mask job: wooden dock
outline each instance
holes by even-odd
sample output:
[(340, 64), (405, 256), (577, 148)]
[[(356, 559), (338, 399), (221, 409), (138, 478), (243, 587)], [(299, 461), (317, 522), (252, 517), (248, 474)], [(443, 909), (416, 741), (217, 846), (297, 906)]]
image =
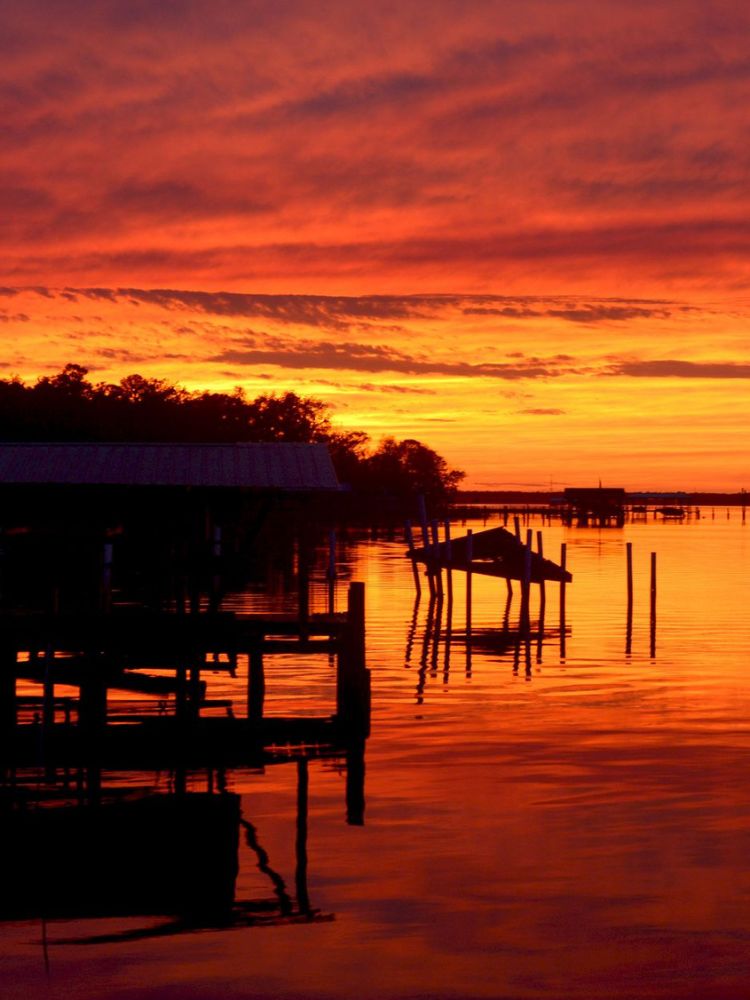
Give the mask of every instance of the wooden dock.
[[(49, 769), (65, 766), (103, 768), (232, 766), (261, 758), (268, 747), (296, 745), (346, 745), (369, 736), (370, 676), (365, 663), (365, 584), (351, 583), (346, 613), (300, 617), (222, 613), (183, 614), (125, 609), (95, 614), (45, 615), (17, 612), (0, 614), (0, 767), (5, 773), (42, 764)], [(273, 681), (267, 668), (268, 657), (283, 653), (299, 655), (322, 654), (335, 660), (335, 705), (320, 706), (316, 715), (305, 718), (265, 717), (266, 686)], [(218, 704), (207, 701), (204, 672), (237, 671), (240, 659), (246, 681), (242, 701)], [(161, 712), (144, 715), (125, 713), (112, 720), (107, 694), (117, 691), (137, 692), (161, 700)], [(24, 680), (41, 685), (37, 699), (18, 697), (18, 682)], [(78, 688), (78, 697), (59, 698), (59, 686)], [(202, 716), (203, 708), (225, 708), (226, 717)]]
[[(407, 557), (426, 565), (433, 573), (438, 569), (450, 569), (523, 582), (528, 572), (530, 581), (537, 584), (543, 581), (572, 582), (572, 575), (554, 562), (531, 550), (512, 533), (502, 527), (496, 527), (454, 539), (436, 542), (427, 547), (415, 547), (406, 553)], [(530, 556), (530, 568), (526, 568)]]

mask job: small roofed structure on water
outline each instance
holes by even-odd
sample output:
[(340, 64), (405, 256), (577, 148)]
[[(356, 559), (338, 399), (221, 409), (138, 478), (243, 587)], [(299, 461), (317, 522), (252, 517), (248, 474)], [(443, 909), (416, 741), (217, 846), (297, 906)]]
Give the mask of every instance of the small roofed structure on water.
[(622, 488), (604, 488), (600, 486), (596, 488), (565, 488), (562, 499), (561, 516), (564, 523), (571, 525), (574, 521), (580, 526), (594, 525), (623, 527), (625, 520), (626, 491)]
[[(553, 562), (534, 552), (528, 553), (527, 547), (510, 532), (501, 527), (497, 527), (471, 534), (471, 572), (477, 574), (522, 581), (524, 577), (526, 561), (530, 554), (530, 582), (537, 583), (544, 581), (572, 582), (572, 575)], [(467, 536), (425, 547), (414, 548), (413, 552), (407, 552), (407, 556), (430, 567), (448, 568), (466, 571), (469, 567), (468, 550), (469, 544)]]
[(299, 552), (307, 553), (309, 533), (341, 488), (325, 444), (285, 443), (192, 444), (168, 443), (13, 442), (0, 444), (0, 498), (3, 508), (0, 603), (6, 607), (40, 604), (31, 591), (42, 597), (41, 605), (67, 610), (97, 609), (103, 568), (114, 545), (114, 600), (160, 607), (190, 602), (195, 610), (220, 571), (225, 577), (253, 573), (264, 579), (266, 552), (285, 568), (302, 563)]
[(170, 443), (67, 443), (3, 443), (0, 447), (0, 485), (179, 487), (214, 489), (227, 488), (257, 490), (302, 491), (336, 490), (340, 488), (327, 447), (322, 444), (276, 443), (198, 444)]

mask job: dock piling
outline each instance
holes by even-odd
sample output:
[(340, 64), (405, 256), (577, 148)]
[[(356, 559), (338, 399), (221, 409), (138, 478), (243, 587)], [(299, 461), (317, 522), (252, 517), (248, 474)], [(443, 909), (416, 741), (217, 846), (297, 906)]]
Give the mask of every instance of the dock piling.
[(656, 553), (652, 551), (650, 562), (650, 656), (654, 658), (656, 650), (656, 608), (657, 586), (656, 565), (657, 567)]
[(411, 520), (405, 521), (405, 529), (406, 539), (415, 587), (417, 599), (421, 596), (421, 585), (418, 567), (415, 555), (415, 547)]

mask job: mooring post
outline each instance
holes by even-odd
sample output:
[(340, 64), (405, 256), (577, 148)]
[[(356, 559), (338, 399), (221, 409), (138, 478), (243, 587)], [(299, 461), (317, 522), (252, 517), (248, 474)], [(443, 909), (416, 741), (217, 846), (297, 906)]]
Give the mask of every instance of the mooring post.
[(520, 519), (518, 515), (514, 515), (514, 530), (516, 539), (520, 544), (521, 540), (521, 534)]
[(113, 555), (113, 545), (109, 542), (105, 542), (103, 549), (102, 581), (101, 602), (102, 610), (106, 613), (111, 612), (112, 598), (112, 577)]
[(471, 632), (472, 620), (472, 571), (473, 549), (473, 530), (468, 528), (466, 538), (466, 624), (467, 642)]
[(446, 572), (446, 579), (449, 605), (452, 605), (453, 597), (452, 555), (450, 524), (450, 519), (445, 519), (444, 524), (445, 554)]
[(405, 532), (415, 587), (417, 597), (421, 597), (421, 585), (417, 563), (415, 556), (415, 548), (411, 520), (405, 521)]
[(336, 566), (336, 533), (335, 529), (330, 529), (328, 537), (328, 564), (327, 568), (328, 598), (328, 611), (329, 615), (333, 614), (335, 610), (335, 587), (337, 575)]
[(423, 545), (427, 555), (430, 543), (425, 498), (423, 494), (419, 494), (417, 497), (418, 513), (422, 535)]
[(434, 572), (437, 594), (441, 600), (443, 596), (443, 592), (442, 569), (440, 560), (439, 539), (439, 523), (437, 519), (433, 519), (431, 523), (431, 549), (430, 554)]
[(627, 598), (626, 637), (626, 655), (630, 655), (632, 648), (633, 605), (633, 572), (632, 549), (632, 542), (626, 542), (626, 549)]
[[(16, 688), (17, 654), (15, 648), (7, 642), (0, 645), (0, 747), (6, 750), (12, 740), (17, 718), (17, 699)], [(0, 773), (4, 773), (11, 763), (6, 759), (0, 763)]]
[[(543, 565), (540, 564), (540, 578), (539, 582), (540, 592), (540, 598), (543, 602), (546, 598), (546, 589)], [(537, 530), (537, 549), (540, 560), (544, 559), (543, 550), (543, 534), (541, 530)]]
[(417, 498), (419, 516), (423, 545), (425, 556), (425, 563), (429, 592), (431, 597), (435, 596), (436, 589), (432, 566), (430, 537), (427, 518), (425, 498), (423, 494), (419, 494)]
[(650, 567), (651, 571), (650, 576), (650, 653), (651, 657), (655, 657), (656, 643), (656, 609), (657, 587), (656, 567), (657, 563), (656, 558), (656, 552), (651, 552)]
[(81, 741), (85, 762), (87, 789), (90, 800), (97, 800), (100, 794), (102, 741), (105, 732), (107, 719), (107, 688), (104, 659), (101, 652), (87, 652), (84, 662), (79, 691), (79, 725), (82, 737)]
[(532, 556), (532, 544), (533, 534), (532, 529), (527, 529), (523, 568), (522, 597), (522, 607), (521, 611), (522, 625), (524, 632), (528, 632), (530, 628), (530, 604), (531, 582)]
[(258, 637), (257, 641), (253, 644), (248, 654), (248, 680), (247, 703), (247, 718), (255, 722), (263, 720), (265, 691), (264, 660), (263, 662), (262, 638)]
[(365, 585), (361, 582), (354, 582), (349, 585), (347, 608), (347, 621), (345, 631), (339, 642), (337, 678), (337, 718), (347, 728), (366, 736), (369, 732), (370, 696), (370, 676), (366, 666), (365, 639)]
[(565, 578), (566, 572), (567, 546), (564, 542), (561, 544), (560, 565), (561, 571), (559, 617), (560, 641), (560, 653), (562, 659), (566, 654), (566, 582)]
[(220, 525), (214, 525), (212, 533), (211, 556), (212, 567), (211, 584), (211, 595), (210, 606), (212, 611), (217, 612), (221, 602), (222, 579), (221, 574), (222, 548), (222, 529)]
[(304, 637), (309, 619), (309, 572), (306, 529), (302, 528), (298, 534), (298, 619), (300, 627), (300, 638)]
[(55, 718), (54, 667), (54, 651), (50, 644), (45, 650), (44, 664), (43, 693), (42, 726), (45, 770), (45, 779), (50, 782), (55, 781), (55, 770), (53, 761), (54, 753), (53, 747)]

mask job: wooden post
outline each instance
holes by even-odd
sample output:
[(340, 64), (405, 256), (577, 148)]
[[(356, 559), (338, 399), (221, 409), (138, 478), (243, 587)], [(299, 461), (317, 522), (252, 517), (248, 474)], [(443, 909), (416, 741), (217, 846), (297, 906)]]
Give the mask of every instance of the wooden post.
[(200, 707), (202, 699), (201, 670), (205, 663), (205, 652), (201, 649), (194, 649), (192, 652), (189, 674), (188, 699), (188, 705), (191, 717), (196, 718), (200, 715)]
[[(12, 740), (17, 718), (17, 701), (16, 686), (17, 654), (15, 648), (6, 642), (0, 645), (0, 749), (7, 750)], [(0, 761), (0, 774), (6, 774), (11, 762), (7, 759)]]
[(408, 547), (417, 598), (421, 597), (421, 585), (419, 571), (415, 555), (415, 548), (411, 520), (406, 520), (405, 527), (406, 539)]
[(307, 543), (307, 533), (303, 527), (298, 534), (298, 620), (302, 630), (301, 638), (309, 621), (309, 573)]
[(365, 584), (360, 582), (354, 582), (349, 585), (347, 608), (347, 626), (339, 646), (337, 678), (337, 716), (340, 723), (364, 736), (369, 734), (370, 695), (370, 677), (366, 665), (365, 638)]
[(656, 643), (656, 603), (657, 591), (656, 568), (656, 553), (652, 552), (650, 561), (651, 565), (650, 584), (650, 653), (651, 657), (655, 657)]
[(626, 655), (630, 655), (632, 648), (633, 605), (633, 573), (632, 550), (632, 542), (626, 542), (626, 563), (627, 585), (627, 607), (626, 630)]
[(445, 553), (446, 573), (446, 577), (448, 597), (449, 604), (452, 605), (453, 597), (452, 557), (451, 537), (450, 528), (450, 520), (446, 519), (444, 523)]
[[(546, 590), (543, 566), (540, 566), (540, 579), (539, 583), (540, 591), (540, 598), (543, 602), (546, 597)], [(544, 557), (543, 552), (543, 537), (542, 532), (540, 529), (537, 533), (537, 550), (541, 561)]]
[(429, 592), (431, 598), (435, 596), (436, 590), (430, 555), (431, 551), (430, 539), (426, 511), (425, 498), (423, 494), (419, 494), (417, 498), (419, 515), (423, 546), (425, 554), (425, 563)]
[(88, 653), (85, 658), (79, 692), (79, 725), (82, 737), (81, 742), (85, 763), (88, 795), (91, 801), (99, 799), (101, 780), (101, 744), (107, 720), (107, 689), (103, 657), (98, 653)]
[(425, 498), (423, 494), (419, 494), (417, 498), (418, 510), (420, 524), (422, 535), (423, 544), (426, 554), (428, 554), (430, 541), (429, 537)]
[(520, 520), (518, 515), (514, 515), (514, 526), (515, 536), (518, 542), (521, 543), (521, 535)]
[(566, 571), (567, 545), (563, 542), (561, 545), (560, 566), (563, 577), (560, 584), (559, 628), (560, 630), (560, 652), (561, 658), (565, 658), (566, 652), (566, 582), (564, 578)]
[(211, 598), (210, 605), (212, 611), (217, 612), (221, 601), (221, 568), (222, 546), (222, 529), (220, 525), (214, 525), (212, 533), (211, 558), (212, 565), (211, 586)]
[(443, 596), (443, 585), (439, 551), (439, 522), (434, 518), (431, 524), (431, 547), (430, 556), (434, 572), (437, 594), (441, 600)]
[(264, 709), (265, 687), (264, 667), (262, 647), (262, 638), (258, 637), (257, 641), (252, 647), (248, 655), (248, 681), (247, 704), (247, 718), (254, 721), (262, 721)]
[(102, 589), (101, 602), (102, 610), (106, 613), (111, 612), (112, 596), (112, 576), (113, 554), (113, 544), (108, 542), (104, 544), (103, 553), (102, 582)]
[(330, 529), (328, 538), (329, 542), (328, 555), (327, 579), (328, 585), (328, 612), (330, 616), (335, 612), (335, 585), (337, 576), (336, 565), (336, 533), (335, 529)]
[(532, 544), (533, 534), (532, 529), (527, 529), (524, 556), (522, 590), (522, 606), (521, 611), (522, 627), (524, 632), (528, 633), (530, 626), (530, 604), (531, 582), (532, 554)]
[(472, 571), (473, 549), (473, 530), (468, 528), (466, 538), (466, 623), (467, 643), (468, 643), (472, 625)]

